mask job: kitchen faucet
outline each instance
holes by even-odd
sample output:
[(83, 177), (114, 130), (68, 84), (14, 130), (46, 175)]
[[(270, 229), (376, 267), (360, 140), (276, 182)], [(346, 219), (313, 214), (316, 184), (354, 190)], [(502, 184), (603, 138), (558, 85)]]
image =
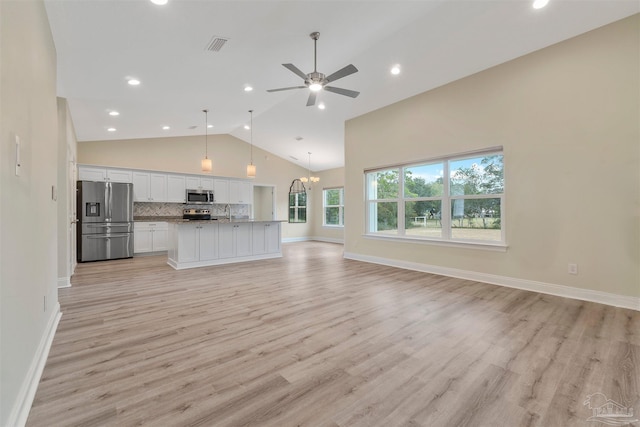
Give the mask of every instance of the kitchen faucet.
[[(226, 215), (229, 220), (231, 219), (231, 208), (230, 204), (226, 204), (225, 207), (225, 217)], [(227, 209), (228, 211), (228, 217), (227, 214)]]

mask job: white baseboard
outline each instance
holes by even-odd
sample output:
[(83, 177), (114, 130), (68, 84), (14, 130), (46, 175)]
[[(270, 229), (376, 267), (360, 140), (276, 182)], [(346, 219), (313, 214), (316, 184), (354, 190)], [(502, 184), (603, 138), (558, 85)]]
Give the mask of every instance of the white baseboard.
[(640, 297), (626, 296), (603, 292), (535, 281), (470, 271), (452, 268), (397, 260), (345, 252), (343, 258), (395, 267), (476, 281), (508, 287), (569, 298), (593, 302), (640, 311)]
[(58, 288), (66, 288), (71, 287), (70, 278), (71, 277), (60, 277), (62, 278), (58, 278), (57, 285)]
[(310, 240), (317, 241), (340, 244), (344, 244), (344, 239), (331, 238), (316, 236), (315, 236), (310, 238), (312, 239)]
[(302, 242), (309, 241), (320, 241), (324, 242), (333, 243), (344, 244), (344, 240), (342, 239), (328, 238), (316, 236), (310, 237), (301, 237), (287, 238), (283, 238), (282, 241), (284, 243)]
[(289, 238), (284, 238), (282, 239), (282, 243), (285, 243), (300, 242), (313, 240), (309, 237), (291, 237)]
[(19, 391), (18, 396), (9, 416), (7, 422), (7, 426), (24, 426), (26, 423), (46, 362), (56, 330), (62, 314), (58, 303), (53, 311), (49, 320), (44, 334), (43, 334), (26, 376)]

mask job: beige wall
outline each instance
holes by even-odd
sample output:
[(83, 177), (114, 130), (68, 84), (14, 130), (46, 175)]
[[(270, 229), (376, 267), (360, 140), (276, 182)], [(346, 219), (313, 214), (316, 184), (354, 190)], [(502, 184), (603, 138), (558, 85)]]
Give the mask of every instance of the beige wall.
[[(52, 199), (52, 186), (57, 185), (57, 146), (56, 54), (43, 2), (38, 0), (28, 1), (0, 1), (0, 246), (0, 425), (20, 425), (31, 404), (26, 393), (37, 370), (40, 353), (45, 346), (50, 326), (54, 324), (58, 310), (57, 293), (57, 205)], [(15, 175), (15, 134), (22, 140), (20, 177)]]
[[(313, 237), (319, 240), (324, 240), (332, 242), (344, 242), (344, 228), (338, 227), (323, 227), (323, 189), (327, 188), (344, 187), (344, 168), (335, 168), (333, 169), (313, 173), (320, 178), (320, 182), (314, 185), (312, 201)], [(319, 191), (314, 192), (316, 187)]]
[[(640, 132), (639, 127), (640, 15), (636, 15), (480, 73), (348, 121), (346, 125), (346, 252), (355, 254), (523, 279), (629, 296), (640, 297)], [(509, 247), (506, 253), (409, 243), (383, 241), (364, 238), (363, 169), (479, 149), (499, 145), (504, 146), (506, 198), (506, 234)], [(567, 265), (570, 261), (579, 264), (579, 275), (567, 275)]]
[[(204, 154), (204, 135), (197, 136), (106, 141), (90, 141), (78, 143), (78, 163), (175, 172), (201, 174), (200, 161)], [(293, 179), (308, 174), (305, 169), (281, 158), (254, 146), (253, 158), (258, 171), (254, 184), (274, 185), (276, 189), (277, 219), (288, 220), (288, 190)], [(208, 135), (208, 157), (213, 159), (213, 175), (231, 177), (246, 178), (246, 167), (250, 157), (250, 145), (232, 135)], [(304, 224), (283, 224), (282, 231), (283, 239), (305, 237), (310, 235), (311, 222)]]

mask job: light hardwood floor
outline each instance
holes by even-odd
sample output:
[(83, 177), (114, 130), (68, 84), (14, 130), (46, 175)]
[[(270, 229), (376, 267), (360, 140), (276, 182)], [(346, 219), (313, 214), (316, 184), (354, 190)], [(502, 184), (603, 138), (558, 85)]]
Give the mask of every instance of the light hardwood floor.
[(462, 280), (342, 259), (341, 245), (313, 242), (285, 244), (283, 259), (175, 271), (166, 265), (166, 257), (149, 257), (79, 265), (70, 288), (59, 290), (63, 315), (28, 420), (27, 426), (300, 426), (599, 426), (586, 420), (593, 412), (583, 404), (588, 395), (599, 392), (640, 414), (640, 312)]

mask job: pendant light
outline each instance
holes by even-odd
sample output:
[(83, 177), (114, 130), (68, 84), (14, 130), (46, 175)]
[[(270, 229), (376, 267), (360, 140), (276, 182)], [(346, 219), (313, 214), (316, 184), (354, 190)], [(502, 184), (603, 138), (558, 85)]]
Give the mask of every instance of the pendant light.
[(251, 153), (250, 162), (247, 166), (247, 177), (250, 178), (255, 178), (256, 174), (256, 167), (253, 163), (253, 131), (252, 116), (253, 110), (249, 110), (250, 116), (250, 135)]
[(205, 114), (205, 157), (201, 162), (201, 167), (203, 172), (211, 172), (212, 170), (212, 160), (208, 158), (208, 135), (207, 131), (208, 123), (208, 111), (209, 110), (206, 109), (202, 110)]
[[(308, 183), (306, 182), (312, 183), (316, 183), (320, 181), (320, 177), (311, 176), (310, 171), (310, 157), (312, 153), (308, 152), (309, 159), (308, 162), (308, 176), (306, 177), (301, 177), (300, 180), (304, 183)], [(311, 184), (308, 186), (311, 187)]]

